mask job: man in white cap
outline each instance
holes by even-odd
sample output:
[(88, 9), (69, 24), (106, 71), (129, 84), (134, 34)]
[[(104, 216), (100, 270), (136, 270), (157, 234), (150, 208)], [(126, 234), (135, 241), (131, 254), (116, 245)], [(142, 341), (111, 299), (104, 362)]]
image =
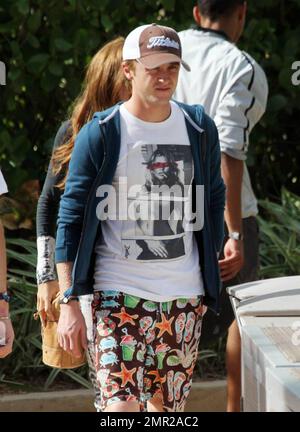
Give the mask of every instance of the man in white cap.
[[(0, 358), (4, 358), (11, 353), (14, 337), (14, 333), (12, 325), (9, 314), (9, 303), (10, 297), (7, 292), (7, 267), (6, 252), (4, 230), (2, 223), (0, 218)], [(0, 195), (8, 192), (6, 183), (0, 169)]]
[[(180, 65), (190, 69), (182, 59), (180, 39), (174, 29), (154, 24), (139, 27), (131, 32), (125, 40), (123, 51), (123, 67), (125, 75), (132, 85), (132, 96), (128, 101), (94, 117), (79, 133), (72, 156), (65, 192), (60, 205), (56, 246), (56, 260), (62, 297), (58, 336), (63, 348), (76, 354), (86, 345), (85, 326), (77, 301), (78, 296), (93, 293), (92, 313), (94, 318), (94, 339), (96, 343), (95, 367), (102, 396), (102, 411), (111, 411), (183, 411), (191, 386), (191, 379), (197, 358), (204, 304), (218, 312), (220, 282), (217, 257), (223, 238), (224, 185), (220, 173), (220, 152), (216, 127), (200, 106), (192, 107), (170, 101), (177, 84)], [(192, 203), (196, 209), (194, 224), (191, 221)]]

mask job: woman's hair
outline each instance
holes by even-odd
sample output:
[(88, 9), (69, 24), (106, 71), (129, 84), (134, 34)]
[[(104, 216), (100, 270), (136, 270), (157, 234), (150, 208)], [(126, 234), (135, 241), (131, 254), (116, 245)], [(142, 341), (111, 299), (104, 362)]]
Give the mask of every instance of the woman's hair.
[(56, 148), (52, 157), (52, 168), (55, 175), (61, 172), (65, 173), (62, 179), (56, 186), (61, 189), (64, 189), (68, 171), (68, 167), (76, 137), (80, 130), (92, 117), (95, 112), (105, 110), (121, 100), (122, 93), (130, 95), (130, 83), (125, 77), (121, 68), (122, 60), (122, 50), (124, 42), (124, 37), (119, 37), (104, 45), (94, 56), (88, 66), (83, 86), (83, 90), (74, 103), (70, 118), (71, 123), (70, 128), (70, 134), (67, 134), (65, 143)]

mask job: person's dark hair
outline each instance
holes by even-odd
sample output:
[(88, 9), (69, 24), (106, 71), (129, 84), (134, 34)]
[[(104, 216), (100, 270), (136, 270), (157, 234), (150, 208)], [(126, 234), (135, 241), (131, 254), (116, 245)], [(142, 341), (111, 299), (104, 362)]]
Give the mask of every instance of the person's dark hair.
[(236, 7), (243, 4), (246, 0), (198, 0), (197, 4), (201, 14), (205, 17), (210, 19), (213, 22), (218, 20), (222, 16), (228, 16), (234, 11)]

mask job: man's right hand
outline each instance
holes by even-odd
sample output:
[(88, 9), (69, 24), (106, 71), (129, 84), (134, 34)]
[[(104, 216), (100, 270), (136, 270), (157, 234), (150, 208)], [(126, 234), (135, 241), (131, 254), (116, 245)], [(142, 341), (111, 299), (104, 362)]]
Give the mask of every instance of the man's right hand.
[(60, 313), (60, 317), (58, 323), (57, 331), (58, 337), (58, 341), (61, 347), (66, 351), (70, 353), (76, 357), (81, 357), (83, 350), (87, 350), (87, 332), (84, 318), (80, 309), (79, 302), (73, 300), (66, 304), (61, 304)]

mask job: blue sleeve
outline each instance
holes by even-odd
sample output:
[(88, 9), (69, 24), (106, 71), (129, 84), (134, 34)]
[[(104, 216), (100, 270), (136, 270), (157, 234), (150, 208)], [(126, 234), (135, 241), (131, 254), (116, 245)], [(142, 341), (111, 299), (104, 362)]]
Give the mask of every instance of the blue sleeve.
[[(56, 240), (56, 244), (55, 259), (56, 263), (61, 262), (75, 261), (76, 256), (81, 234), (85, 208), (90, 190), (97, 175), (99, 166), (103, 157), (99, 146), (100, 138), (100, 127), (97, 119), (93, 119), (82, 128), (76, 139), (69, 166), (69, 170), (67, 178), (65, 190), (60, 202)], [(98, 151), (94, 151), (97, 147)]]
[(208, 152), (207, 157), (207, 162), (209, 165), (209, 173), (210, 195), (209, 199), (210, 207), (210, 212), (212, 219), (212, 223), (216, 246), (216, 250), (220, 253), (224, 238), (224, 220), (225, 198), (225, 192), (226, 188), (221, 175), (221, 154), (217, 128), (216, 128), (214, 121), (210, 117), (206, 116), (207, 148)]

